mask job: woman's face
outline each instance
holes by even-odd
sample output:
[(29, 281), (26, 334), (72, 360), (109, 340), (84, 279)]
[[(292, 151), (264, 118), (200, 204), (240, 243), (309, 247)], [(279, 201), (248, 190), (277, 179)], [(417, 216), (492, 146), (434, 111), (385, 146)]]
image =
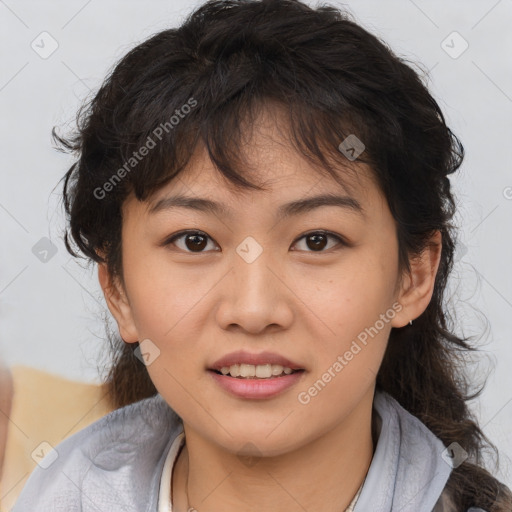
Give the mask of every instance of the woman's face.
[[(141, 341), (149, 373), (158, 391), (189, 427), (203, 437), (234, 453), (249, 443), (261, 454), (277, 455), (300, 447), (343, 423), (366, 397), (373, 398), (374, 384), (391, 328), (405, 325), (411, 317), (398, 302), (398, 248), (394, 221), (384, 199), (363, 164), (359, 165), (360, 181), (352, 181), (350, 193), (333, 180), (316, 174), (305, 159), (289, 148), (272, 123), (264, 119), (246, 152), (268, 190), (239, 192), (231, 189), (204, 154), (198, 152), (184, 173), (156, 193), (148, 203), (130, 197), (123, 206), (122, 249), (126, 304), (116, 316), (123, 339), (127, 342)], [(215, 362), (239, 350), (256, 356), (264, 352), (288, 359), (301, 371), (269, 379), (257, 378), (245, 379), (214, 373)], [(264, 360), (273, 363), (268, 354), (261, 359), (260, 377), (281, 369), (264, 365)], [(327, 195), (352, 198), (328, 204), (311, 198)], [(248, 363), (256, 360), (236, 355), (230, 362)], [(180, 205), (171, 197), (189, 197), (189, 206)], [(198, 201), (209, 201), (219, 205), (216, 210)], [(198, 234), (176, 236), (187, 229)]]

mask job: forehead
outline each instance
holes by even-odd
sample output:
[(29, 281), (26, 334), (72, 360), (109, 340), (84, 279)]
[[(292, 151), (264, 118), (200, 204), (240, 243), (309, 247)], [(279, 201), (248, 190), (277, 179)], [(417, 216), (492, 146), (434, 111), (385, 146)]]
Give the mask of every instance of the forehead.
[(369, 204), (378, 201), (380, 194), (373, 171), (363, 162), (351, 162), (340, 153), (333, 156), (326, 155), (330, 162), (337, 172), (337, 179), (329, 175), (321, 165), (303, 155), (290, 141), (290, 132), (286, 117), (281, 107), (263, 109), (253, 124), (242, 124), (241, 135), (241, 147), (237, 148), (237, 170), (247, 179), (258, 186), (261, 190), (238, 187), (225, 177), (212, 161), (204, 144), (199, 143), (186, 166), (176, 177), (152, 194), (146, 202), (146, 210), (151, 213), (167, 196), (179, 194), (189, 197), (208, 198), (214, 201), (232, 205), (238, 202), (238, 207), (243, 208), (248, 202), (263, 201), (267, 207), (278, 206), (286, 202), (322, 194), (342, 195), (367, 208)]
[[(341, 185), (330, 178), (323, 177), (316, 174), (312, 170), (299, 167), (289, 170), (272, 168), (280, 171), (264, 180), (257, 180), (264, 190), (234, 190), (233, 184), (224, 178), (211, 164), (198, 165), (179, 179), (160, 190), (147, 204), (148, 214), (156, 214), (162, 211), (178, 207), (193, 209), (234, 219), (237, 202), (240, 209), (260, 200), (266, 206), (276, 205), (277, 209), (277, 217), (282, 218), (309, 211), (319, 206), (339, 206), (365, 217), (365, 209), (353, 193), (354, 188)], [(360, 190), (357, 195), (361, 196)]]

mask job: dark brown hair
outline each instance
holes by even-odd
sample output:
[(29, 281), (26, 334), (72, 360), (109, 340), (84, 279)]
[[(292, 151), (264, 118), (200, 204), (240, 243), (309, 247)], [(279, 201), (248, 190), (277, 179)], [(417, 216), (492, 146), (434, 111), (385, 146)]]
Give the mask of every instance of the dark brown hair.
[[(413, 67), (393, 53), (386, 44), (353, 21), (351, 15), (328, 5), (314, 9), (296, 0), (221, 0), (203, 4), (179, 28), (164, 30), (131, 50), (112, 70), (95, 96), (83, 105), (77, 116), (77, 131), (66, 139), (52, 132), (61, 149), (77, 152), (78, 158), (64, 177), (64, 202), (70, 225), (64, 241), (71, 254), (77, 256), (70, 239), (89, 260), (107, 263), (110, 275), (123, 278), (121, 252), (121, 206), (130, 192), (142, 201), (180, 173), (199, 144), (204, 144), (213, 162), (235, 187), (259, 189), (248, 180), (248, 163), (242, 160), (240, 137), (263, 107), (279, 106), (288, 114), (290, 139), (295, 148), (335, 179), (342, 179), (336, 169), (336, 161), (346, 170), (348, 160), (337, 147), (349, 134), (355, 134), (367, 147), (357, 160), (369, 164), (396, 222), (401, 271), (409, 271), (409, 258), (419, 255), (436, 229), (442, 233), (442, 253), (431, 303), (413, 325), (391, 331), (387, 350), (377, 377), (377, 387), (391, 394), (401, 405), (417, 417), (447, 445), (457, 441), (470, 457), (453, 471), (446, 487), (458, 511), (475, 505), (491, 511), (511, 511), (511, 492), (483, 467), (483, 448), (496, 449), (484, 435), (467, 406), (468, 401), (478, 396), (483, 388), (473, 393), (464, 372), (465, 357), (476, 348), (453, 333), (454, 326), (443, 299), (454, 256), (456, 228), (450, 223), (456, 209), (448, 176), (460, 167), (464, 154), (463, 146), (446, 124), (440, 108)], [(133, 347), (110, 333), (114, 357), (107, 380), (115, 406), (122, 406), (157, 393), (143, 364), (134, 356)], [(134, 152), (150, 144), (149, 139), (156, 143), (144, 158), (134, 160)]]

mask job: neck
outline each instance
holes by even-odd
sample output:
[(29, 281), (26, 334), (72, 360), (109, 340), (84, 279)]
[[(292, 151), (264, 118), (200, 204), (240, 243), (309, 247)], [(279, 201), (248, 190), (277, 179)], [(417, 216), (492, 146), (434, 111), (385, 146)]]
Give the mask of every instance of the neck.
[(372, 459), (376, 439), (372, 439), (372, 389), (341, 424), (297, 449), (278, 456), (258, 458), (244, 464), (236, 454), (229, 452), (205, 439), (187, 425), (184, 425), (186, 443), (178, 457), (173, 473), (173, 512), (186, 512), (193, 509), (202, 512), (229, 512), (271, 510), (278, 512), (302, 512), (306, 510), (321, 510), (327, 512), (343, 512), (350, 503), (364, 480)]

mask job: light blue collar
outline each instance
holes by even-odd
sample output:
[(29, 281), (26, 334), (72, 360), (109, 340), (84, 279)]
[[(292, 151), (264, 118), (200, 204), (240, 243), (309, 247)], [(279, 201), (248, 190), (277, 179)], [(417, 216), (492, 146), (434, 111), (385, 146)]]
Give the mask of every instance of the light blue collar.
[(395, 399), (385, 392), (376, 389), (373, 405), (377, 427), (380, 431), (373, 458), (360, 495), (353, 512), (431, 512), (440, 496), (452, 471), (452, 466), (441, 457), (445, 447), (441, 440), (436, 436), (417, 418), (404, 409)]

